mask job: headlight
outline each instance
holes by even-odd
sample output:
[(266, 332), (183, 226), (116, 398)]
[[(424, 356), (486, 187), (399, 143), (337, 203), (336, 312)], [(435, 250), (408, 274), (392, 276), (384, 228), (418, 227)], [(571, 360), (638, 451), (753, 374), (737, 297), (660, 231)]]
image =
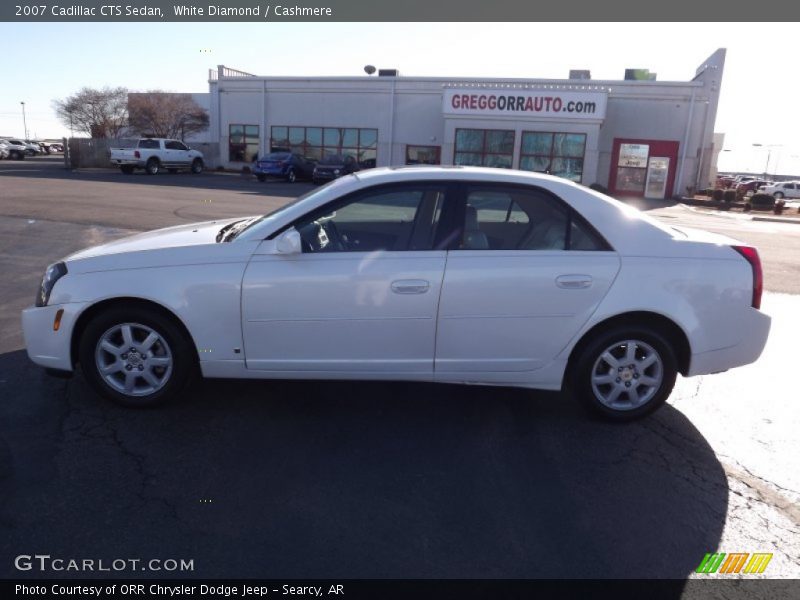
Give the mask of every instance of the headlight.
[(340, 170), (339, 169), (335, 169), (334, 171), (334, 175), (338, 175), (340, 174)]
[(35, 305), (38, 307), (46, 306), (49, 300), (50, 294), (56, 282), (67, 273), (67, 268), (63, 262), (59, 262), (48, 266), (42, 280), (39, 292), (37, 295)]

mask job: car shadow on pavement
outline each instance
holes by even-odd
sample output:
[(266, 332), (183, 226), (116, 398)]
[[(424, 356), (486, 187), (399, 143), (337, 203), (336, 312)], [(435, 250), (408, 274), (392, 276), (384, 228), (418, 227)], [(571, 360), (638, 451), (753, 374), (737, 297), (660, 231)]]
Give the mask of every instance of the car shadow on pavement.
[[(193, 386), (176, 402), (154, 410), (127, 410), (105, 403), (92, 394), (80, 375), (68, 381), (51, 380), (26, 364), (20, 351), (0, 355), (0, 372), (11, 401), (3, 402), (0, 447), (2, 548), (8, 557), (32, 550), (71, 557), (149, 557), (194, 559), (194, 572), (149, 576), (319, 578), (684, 578), (719, 544), (729, 502), (724, 471), (705, 439), (683, 415), (669, 405), (644, 421), (622, 425), (593, 420), (560, 394), (510, 389), (394, 382), (204, 381)], [(10, 560), (3, 562), (2, 577), (32, 576), (13, 571)]]

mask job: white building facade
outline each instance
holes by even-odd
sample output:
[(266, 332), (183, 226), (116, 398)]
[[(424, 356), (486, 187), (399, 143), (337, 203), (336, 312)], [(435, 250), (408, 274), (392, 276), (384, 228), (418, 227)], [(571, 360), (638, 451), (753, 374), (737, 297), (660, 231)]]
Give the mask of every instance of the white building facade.
[(248, 165), (254, 157), (276, 150), (290, 150), (317, 160), (328, 154), (352, 155), (363, 167), (414, 164), (481, 165), (547, 172), (588, 185), (595, 183), (607, 187), (612, 194), (659, 198), (685, 194), (708, 186), (713, 154), (713, 134), (726, 51), (720, 48), (697, 68), (695, 78), (686, 82), (609, 80), (478, 79), (388, 76), (358, 77), (260, 77), (221, 66), (209, 75), (210, 141), (219, 143), (221, 165), (235, 169)]

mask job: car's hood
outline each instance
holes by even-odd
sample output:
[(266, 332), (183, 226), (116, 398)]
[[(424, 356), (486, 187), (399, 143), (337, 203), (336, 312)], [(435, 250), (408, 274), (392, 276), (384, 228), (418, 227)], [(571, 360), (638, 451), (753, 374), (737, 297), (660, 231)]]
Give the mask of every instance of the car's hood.
[(195, 223), (171, 227), (138, 234), (111, 242), (85, 249), (68, 256), (65, 260), (72, 261), (87, 258), (114, 254), (144, 251), (215, 243), (217, 235), (224, 226), (244, 220), (242, 217), (232, 218)]

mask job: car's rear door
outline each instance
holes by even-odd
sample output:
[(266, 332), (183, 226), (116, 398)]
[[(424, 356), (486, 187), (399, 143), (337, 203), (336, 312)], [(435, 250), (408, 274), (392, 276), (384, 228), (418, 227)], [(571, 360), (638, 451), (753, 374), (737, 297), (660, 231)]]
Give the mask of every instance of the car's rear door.
[(435, 365), (436, 377), (442, 379), (481, 379), (480, 373), (521, 372), (538, 370), (557, 356), (588, 319), (610, 287), (619, 269), (620, 259), (598, 233), (562, 201), (543, 189), (528, 186), (471, 183), (463, 185), (460, 197), (464, 229), (458, 247), (449, 251), (439, 309)]
[(255, 252), (246, 270), (243, 283), (242, 314), (247, 368), (277, 373), (362, 374), (369, 376), (432, 378), (437, 310), (447, 251), (433, 249), (433, 237), (446, 195), (448, 185), (434, 182), (372, 187), (316, 211), (293, 224), (303, 239), (303, 254), (287, 255)]

